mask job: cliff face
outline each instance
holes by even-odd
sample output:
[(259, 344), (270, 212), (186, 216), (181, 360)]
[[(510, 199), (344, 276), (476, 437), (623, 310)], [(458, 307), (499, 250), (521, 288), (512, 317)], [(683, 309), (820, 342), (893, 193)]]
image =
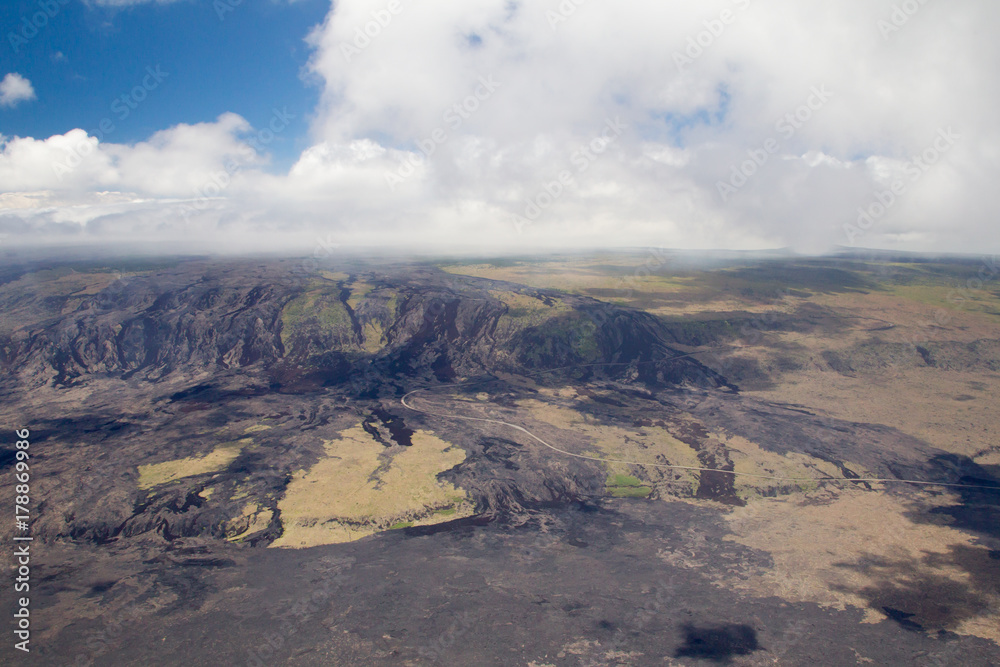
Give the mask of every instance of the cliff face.
[(281, 357), (282, 351), (279, 337), (282, 291), (266, 284), (240, 285), (225, 277), (178, 273), (165, 275), (136, 276), (96, 284), (86, 293), (57, 293), (69, 283), (88, 280), (91, 275), (67, 276), (58, 280), (21, 280), (0, 292), (0, 308), (18, 316), (7, 319), (8, 331), (3, 333), (4, 365), (29, 385), (47, 381), (65, 385), (92, 374), (109, 374), (129, 377), (138, 374), (150, 380), (186, 366), (244, 366)]
[[(388, 275), (323, 274), (289, 284), (266, 270), (225, 270), (194, 264), (170, 271), (100, 281), (103, 275), (70, 273), (55, 279), (9, 282), (0, 293), (0, 308), (14, 315), (0, 333), (1, 363), (23, 389), (49, 384), (70, 386), (93, 374), (156, 381), (175, 371), (251, 368), (267, 370), (277, 388), (299, 391), (346, 382), (364, 376), (429, 376), (447, 382), (459, 375), (497, 371), (536, 371), (583, 364), (644, 362), (636, 369), (642, 381), (717, 386), (726, 382), (692, 359), (655, 363), (681, 354), (665, 345), (670, 336), (655, 317), (593, 301), (480, 280), (463, 282), (426, 273), (417, 280)], [(59, 293), (82, 284), (82, 291)]]

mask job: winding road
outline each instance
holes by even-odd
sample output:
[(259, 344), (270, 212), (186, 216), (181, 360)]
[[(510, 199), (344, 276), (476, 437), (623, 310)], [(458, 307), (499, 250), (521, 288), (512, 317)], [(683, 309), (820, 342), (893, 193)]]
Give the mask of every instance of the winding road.
[[(614, 463), (654, 467), (664, 469), (720, 473), (734, 476), (787, 482), (868, 484), (869, 483), (890, 483), (965, 489), (996, 490), (1000, 489), (996, 486), (963, 484), (893, 478), (790, 477), (765, 475), (709, 468), (652, 463), (605, 458), (573, 453), (559, 448), (547, 442), (524, 427), (500, 420), (434, 412), (415, 407), (412, 403), (408, 403), (407, 399), (416, 394), (431, 389), (423, 388), (408, 392), (399, 400), (404, 407), (415, 412), (442, 418), (487, 423), (503, 426), (522, 432), (545, 447), (564, 456), (606, 463)], [(456, 383), (433, 388), (453, 389), (457, 387), (484, 383), (489, 381), (475, 381)], [(669, 361), (699, 353), (692, 353), (665, 360)], [(627, 364), (589, 364), (585, 366), (613, 365), (629, 365)], [(660, 362), (639, 362), (643, 363), (662, 363)], [(565, 369), (554, 369), (550, 372)]]

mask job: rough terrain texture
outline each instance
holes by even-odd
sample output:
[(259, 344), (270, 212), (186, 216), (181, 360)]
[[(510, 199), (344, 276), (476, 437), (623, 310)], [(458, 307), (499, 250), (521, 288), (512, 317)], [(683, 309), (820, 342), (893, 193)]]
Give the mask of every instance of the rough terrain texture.
[[(998, 339), (992, 291), (943, 323), (958, 333), (919, 341), (898, 334), (907, 295), (866, 264), (786, 266), (784, 290), (769, 266), (636, 273), (624, 288), (606, 276), (630, 274), (629, 266), (564, 267), (551, 285), (527, 263), (438, 267), (341, 261), (314, 273), (282, 260), (176, 260), (115, 271), (104, 264), (11, 265), (0, 274), (0, 416), (9, 429), (31, 428), (34, 521), (33, 600), (38, 664), (495, 664), (499, 665), (828, 664), (995, 664), (1000, 661), (1000, 501), (997, 447), (975, 429), (992, 428)], [(863, 393), (890, 375), (932, 371), (966, 388), (931, 420), (908, 414), (899, 395), (872, 398)], [(988, 487), (967, 489), (844, 481), (861, 477), (922, 480)], [(0, 493), (12, 496), (12, 451), (4, 449)], [(925, 286), (917, 304), (946, 297)], [(3, 526), (3, 558), (10, 563), (9, 526)]]

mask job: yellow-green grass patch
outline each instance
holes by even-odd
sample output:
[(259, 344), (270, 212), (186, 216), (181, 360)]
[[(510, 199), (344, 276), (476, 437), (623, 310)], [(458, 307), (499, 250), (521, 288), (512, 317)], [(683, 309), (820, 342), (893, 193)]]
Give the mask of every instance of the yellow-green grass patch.
[[(779, 385), (766, 391), (753, 391), (753, 395), (764, 400), (800, 405), (823, 415), (852, 422), (883, 424), (897, 429), (946, 451), (972, 457), (990, 443), (995, 442), (1000, 430), (1000, 411), (996, 411), (993, 390), (1000, 378), (995, 372), (952, 371), (938, 368), (915, 368), (877, 373), (866, 373), (851, 377), (832, 372), (800, 371), (787, 374)], [(975, 400), (957, 401), (960, 396), (973, 396)]]
[(573, 310), (560, 300), (554, 300), (552, 305), (548, 305), (542, 300), (526, 295), (511, 291), (491, 290), (490, 294), (507, 306), (507, 312), (498, 319), (497, 332), (498, 336), (510, 335), (529, 327), (537, 326), (558, 315), (571, 312)]
[(230, 521), (227, 532), (236, 532), (225, 539), (231, 542), (238, 541), (264, 530), (269, 526), (273, 518), (273, 511), (267, 507), (263, 507), (252, 501), (244, 507), (240, 516)]
[(382, 325), (378, 321), (373, 321), (365, 324), (362, 330), (364, 341), (363, 348), (367, 353), (374, 354), (383, 349), (385, 345), (384, 332)]
[(223, 470), (238, 457), (242, 449), (252, 442), (249, 437), (238, 441), (224, 443), (206, 455), (190, 457), (154, 464), (138, 466), (139, 478), (138, 485), (140, 489), (145, 490), (183, 478), (217, 472)]
[(698, 475), (696, 471), (654, 467), (668, 465), (673, 466), (696, 467), (701, 465), (694, 449), (660, 426), (651, 426), (631, 429), (600, 424), (594, 418), (573, 409), (554, 405), (534, 399), (518, 401), (519, 406), (527, 410), (534, 419), (573, 433), (573, 439), (578, 442), (583, 441), (587, 445), (580, 451), (566, 450), (603, 459), (609, 459), (627, 464), (605, 462), (612, 474), (618, 470), (614, 465), (640, 467), (643, 481), (665, 495), (675, 495), (680, 492), (691, 493), (698, 487)]
[(461, 463), (465, 458), (465, 452), (425, 431), (414, 432), (411, 447), (386, 449), (359, 425), (342, 432), (340, 438), (325, 442), (325, 457), (309, 469), (295, 474), (279, 504), (284, 534), (271, 546), (298, 548), (353, 541), (400, 524), (425, 525), (473, 514), (473, 507), (462, 490), (438, 478), (439, 474)]
[(958, 289), (952, 286), (944, 285), (898, 285), (892, 287), (890, 291), (894, 294), (910, 301), (952, 311), (971, 313), (979, 313), (994, 318), (1000, 318), (1000, 299), (989, 289)]
[[(783, 455), (763, 449), (758, 444), (740, 436), (712, 432), (712, 437), (724, 445), (737, 473), (734, 483), (737, 494), (745, 500), (792, 490), (803, 492), (814, 490), (819, 486), (817, 480), (825, 477), (844, 478), (839, 469), (831, 463), (800, 453), (789, 452)], [(785, 480), (765, 478), (767, 477), (793, 478)]]
[(362, 281), (356, 281), (349, 286), (351, 292), (347, 302), (348, 306), (353, 310), (357, 310), (358, 306), (365, 300), (365, 297), (375, 289), (373, 285)]
[(755, 500), (724, 515), (733, 535), (724, 538), (770, 554), (769, 566), (749, 571), (748, 576), (718, 580), (718, 585), (759, 596), (777, 596), (789, 602), (807, 602), (842, 610), (852, 606), (866, 611), (865, 623), (886, 621), (885, 608), (905, 608), (927, 632), (949, 631), (961, 635), (973, 635), (1000, 642), (1000, 588), (994, 585), (976, 586), (975, 595), (968, 593), (977, 575), (995, 582), (999, 566), (974, 536), (948, 525), (921, 520), (915, 516), (932, 516), (935, 508), (951, 506), (956, 500), (951, 494), (923, 493), (901, 497), (852, 489), (840, 490), (829, 488), (808, 494)]
[[(510, 266), (498, 266), (487, 264), (444, 265), (439, 268), (450, 273), (511, 282), (537, 288), (553, 289), (569, 293), (587, 294), (606, 301), (628, 303), (638, 297), (680, 292), (698, 288), (696, 276), (665, 276), (651, 275), (640, 267), (629, 271), (586, 262), (535, 262)], [(596, 290), (605, 294), (591, 293)]]

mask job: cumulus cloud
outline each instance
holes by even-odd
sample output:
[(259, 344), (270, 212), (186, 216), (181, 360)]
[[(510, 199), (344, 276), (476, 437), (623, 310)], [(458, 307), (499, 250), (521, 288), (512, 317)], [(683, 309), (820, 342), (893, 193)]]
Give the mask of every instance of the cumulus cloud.
[(0, 83), (0, 107), (11, 108), (22, 102), (36, 99), (36, 95), (33, 87), (30, 81), (17, 73), (8, 73)]
[[(240, 136), (253, 130), (236, 116), (166, 130), (135, 146), (104, 145), (78, 131), (57, 138), (7, 140), (0, 158), (0, 181), (8, 192), (130, 192), (138, 202), (131, 224), (186, 234), (222, 230), (288, 231), (370, 242), (500, 244), (511, 246), (625, 244), (683, 247), (791, 247), (813, 251), (846, 244), (926, 250), (976, 250), (1000, 245), (989, 202), (1000, 167), (1000, 140), (995, 109), (1000, 93), (991, 65), (1000, 59), (1000, 48), (986, 27), (1000, 25), (1000, 5), (969, 0), (935, 3), (852, 0), (818, 5), (784, 0), (723, 0), (713, 3), (611, 3), (409, 0), (342, 0), (307, 38), (314, 52), (308, 69), (323, 86), (312, 129), (312, 143), (287, 173), (269, 173), (259, 152), (240, 150)], [(93, 145), (78, 167), (60, 178), (45, 166), (72, 141)], [(100, 218), (105, 202), (89, 202), (84, 228), (120, 230), (125, 223), (118, 208)], [(51, 225), (52, 211), (39, 205), (37, 219)], [(19, 208), (17, 218), (29, 225), (33, 209)]]
[(103, 143), (83, 130), (77, 129), (42, 140), (27, 138), (0, 139), (0, 192), (12, 193), (39, 190), (51, 190), (67, 195), (119, 188), (155, 197), (198, 197), (211, 182), (243, 167), (258, 167), (264, 158), (250, 145), (239, 137), (251, 128), (245, 119), (235, 114), (225, 113), (214, 122), (191, 125), (182, 124), (156, 133), (147, 141), (132, 145)]

